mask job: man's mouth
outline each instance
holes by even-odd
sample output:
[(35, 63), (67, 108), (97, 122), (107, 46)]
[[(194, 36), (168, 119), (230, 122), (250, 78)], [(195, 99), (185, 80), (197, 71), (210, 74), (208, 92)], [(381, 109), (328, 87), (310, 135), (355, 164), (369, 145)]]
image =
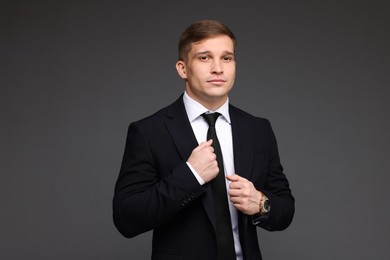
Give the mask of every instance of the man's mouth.
[(212, 83), (217, 83), (215, 84), (222, 83), (226, 82), (226, 80), (222, 79), (210, 79), (212, 80), (208, 80), (207, 82)]

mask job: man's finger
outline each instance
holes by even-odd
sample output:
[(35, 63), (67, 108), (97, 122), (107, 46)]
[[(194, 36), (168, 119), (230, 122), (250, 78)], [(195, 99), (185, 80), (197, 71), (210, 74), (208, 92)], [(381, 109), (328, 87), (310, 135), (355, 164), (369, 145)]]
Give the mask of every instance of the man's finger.
[(232, 189), (241, 189), (242, 185), (237, 181), (233, 181), (235, 182), (231, 182), (229, 186), (231, 190)]
[(236, 174), (230, 176), (226, 176), (227, 179), (232, 182), (236, 182), (240, 180), (245, 180), (245, 178), (243, 178)]
[(200, 150), (205, 147), (210, 146), (211, 146), (212, 142), (213, 142), (211, 138), (210, 140), (209, 140), (205, 142), (200, 143), (194, 150)]
[(228, 191), (230, 197), (238, 197), (240, 195), (240, 191), (235, 189), (229, 189), (229, 193)]

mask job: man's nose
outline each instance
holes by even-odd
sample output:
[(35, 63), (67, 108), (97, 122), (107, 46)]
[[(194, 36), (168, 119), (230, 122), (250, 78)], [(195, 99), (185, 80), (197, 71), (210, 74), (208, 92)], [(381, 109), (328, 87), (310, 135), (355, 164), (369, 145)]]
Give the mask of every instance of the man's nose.
[(217, 60), (213, 62), (212, 65), (212, 73), (219, 74), (220, 74), (224, 71), (223, 70), (222, 66), (221, 61)]

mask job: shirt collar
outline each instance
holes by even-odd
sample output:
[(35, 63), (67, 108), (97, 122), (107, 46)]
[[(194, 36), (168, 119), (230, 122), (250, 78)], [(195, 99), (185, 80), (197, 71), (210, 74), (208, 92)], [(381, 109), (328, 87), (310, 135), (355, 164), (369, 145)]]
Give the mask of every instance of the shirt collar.
[(220, 113), (225, 120), (230, 124), (229, 105), (229, 97), (223, 105), (216, 110), (215, 111), (211, 111), (206, 108), (202, 105), (190, 97), (187, 93), (188, 92), (184, 92), (183, 99), (183, 100), (189, 121), (192, 122), (204, 113), (207, 112), (212, 112), (210, 113), (216, 112)]

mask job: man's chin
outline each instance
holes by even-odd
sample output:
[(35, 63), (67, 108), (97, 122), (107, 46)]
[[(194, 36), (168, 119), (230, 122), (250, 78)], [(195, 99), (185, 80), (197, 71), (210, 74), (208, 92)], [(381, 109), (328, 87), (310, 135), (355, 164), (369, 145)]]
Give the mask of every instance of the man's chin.
[(204, 98), (207, 102), (216, 103), (224, 103), (227, 99), (228, 95), (225, 91), (225, 93), (216, 93), (205, 95)]

